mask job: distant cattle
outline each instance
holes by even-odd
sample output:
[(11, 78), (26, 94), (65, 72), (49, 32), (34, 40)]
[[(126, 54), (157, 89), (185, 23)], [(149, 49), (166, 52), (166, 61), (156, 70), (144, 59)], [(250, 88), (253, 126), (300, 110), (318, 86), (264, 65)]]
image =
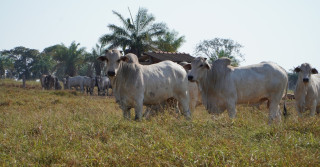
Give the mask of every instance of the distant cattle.
[(296, 99), (295, 98), (294, 94), (288, 93), (287, 94), (285, 97), (284, 95), (282, 99), (285, 100), (286, 98), (290, 100)]
[(81, 76), (83, 77), (83, 85), (86, 89), (86, 93), (88, 94), (89, 92), (91, 96), (93, 93), (94, 88), (96, 80), (95, 79), (95, 78), (85, 76)]
[(110, 79), (106, 76), (100, 77), (102, 76), (97, 76), (96, 79), (99, 90), (98, 88), (98, 95), (103, 95), (107, 94), (108, 97), (109, 95), (109, 89), (112, 88)]
[(61, 86), (58, 78), (56, 77), (54, 77), (54, 89), (57, 90), (61, 90), (62, 86)]
[(120, 105), (123, 112), (124, 117), (128, 119), (130, 118), (130, 109), (135, 107), (135, 120), (141, 120), (143, 105), (152, 105), (161, 103), (172, 97), (178, 100), (180, 107), (183, 111), (185, 116), (189, 119), (191, 116), (188, 104), (189, 103), (187, 75), (184, 69), (177, 64), (170, 61), (164, 61), (156, 64), (145, 66), (135, 63), (128, 63), (129, 59), (125, 56), (121, 56), (120, 52), (116, 50), (108, 50), (105, 55), (98, 58), (99, 60), (107, 62), (107, 73), (110, 78), (114, 94), (117, 101)]
[(267, 100), (269, 105), (269, 124), (276, 119), (279, 120), (281, 119), (279, 104), (285, 90), (287, 91), (288, 81), (288, 77), (286, 71), (277, 64), (269, 62), (264, 62), (253, 65), (241, 67), (231, 67), (231, 60), (226, 58), (221, 58), (215, 61), (210, 65), (204, 57), (198, 57), (193, 60), (191, 64), (186, 65), (187, 68), (191, 70), (188, 76), (189, 81), (196, 81), (200, 88), (203, 103), (207, 110), (211, 113), (217, 114), (227, 110), (230, 117), (233, 118), (236, 116), (236, 104), (253, 104), (260, 103)]
[(45, 79), (47, 75), (42, 75), (40, 79), (40, 81), (42, 89), (46, 89), (45, 86)]
[(54, 88), (55, 82), (55, 77), (51, 75), (47, 75), (46, 77), (45, 75), (44, 82), (44, 87), (46, 90), (50, 90), (50, 89)]
[(81, 92), (84, 92), (84, 78), (83, 76), (79, 76), (71, 77), (68, 76), (66, 79), (66, 83), (67, 89), (71, 89), (73, 87), (77, 89), (78, 89), (79, 86)]
[(296, 109), (300, 117), (304, 111), (305, 113), (305, 109), (310, 109), (310, 116), (314, 116), (315, 112), (320, 113), (320, 76), (318, 73), (317, 69), (313, 68), (312, 67), (309, 63), (305, 63), (300, 66), (294, 69), (294, 71), (298, 73), (298, 78), (296, 88), (294, 94), (296, 102)]

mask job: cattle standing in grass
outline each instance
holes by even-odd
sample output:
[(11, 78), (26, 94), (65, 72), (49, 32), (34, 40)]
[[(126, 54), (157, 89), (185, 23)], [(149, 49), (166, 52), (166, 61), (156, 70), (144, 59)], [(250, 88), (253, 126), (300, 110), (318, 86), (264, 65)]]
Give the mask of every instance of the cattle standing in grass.
[(40, 79), (40, 81), (42, 89), (46, 89), (45, 83), (45, 79), (47, 75), (42, 75)]
[(61, 90), (62, 87), (61, 86), (58, 78), (56, 77), (54, 77), (55, 82), (54, 86), (55, 90)]
[(279, 120), (281, 119), (279, 104), (285, 90), (287, 91), (288, 79), (286, 71), (277, 64), (269, 62), (264, 62), (253, 65), (241, 67), (234, 67), (230, 66), (231, 60), (226, 58), (222, 58), (217, 60), (212, 63), (212, 66), (207, 63), (206, 58), (198, 57), (192, 61), (192, 63), (187, 65), (191, 70), (188, 76), (189, 81), (196, 81), (199, 85), (202, 96), (202, 100), (204, 105), (209, 112), (210, 113), (221, 113), (225, 110), (227, 110), (230, 117), (233, 118), (236, 116), (236, 104), (246, 104), (251, 103), (253, 104), (268, 100), (269, 108), (269, 123), (276, 119)]
[(83, 86), (87, 88), (86, 89), (87, 95), (89, 92), (91, 96), (93, 93), (94, 88), (95, 84), (95, 78), (87, 77), (88, 76), (83, 76)]
[(191, 117), (188, 104), (189, 103), (187, 75), (184, 69), (177, 64), (170, 61), (165, 61), (155, 64), (145, 66), (135, 63), (127, 63), (129, 57), (121, 56), (120, 52), (116, 50), (108, 50), (105, 55), (98, 58), (99, 60), (107, 62), (107, 73), (110, 78), (114, 94), (117, 101), (120, 105), (123, 112), (124, 118), (130, 119), (130, 109), (135, 107), (135, 119), (140, 120), (142, 116), (143, 105), (149, 105), (158, 104), (172, 97), (178, 100), (180, 108), (183, 110), (184, 114), (187, 118)]
[(296, 102), (296, 108), (299, 116), (301, 116), (305, 109), (309, 109), (310, 111), (310, 116), (314, 116), (316, 111), (317, 111), (318, 114), (320, 111), (320, 76), (315, 68), (312, 68), (310, 64), (306, 63), (305, 63), (298, 67), (293, 70), (298, 73), (298, 79), (294, 95)]
[(109, 95), (109, 88), (112, 88), (110, 79), (106, 76), (103, 77), (99, 76), (97, 78), (98, 89), (99, 87), (98, 95), (102, 95), (105, 96), (106, 92), (108, 97)]
[(44, 88), (47, 90), (51, 90), (50, 89), (54, 88), (55, 82), (55, 77), (51, 75), (46, 75), (48, 76), (45, 76), (44, 81), (44, 86), (45, 84)]
[(83, 92), (84, 92), (84, 77), (82, 76), (76, 76), (74, 77), (67, 77), (66, 80), (67, 88), (70, 89), (73, 87), (75, 87), (77, 90), (77, 87), (80, 87), (80, 91)]

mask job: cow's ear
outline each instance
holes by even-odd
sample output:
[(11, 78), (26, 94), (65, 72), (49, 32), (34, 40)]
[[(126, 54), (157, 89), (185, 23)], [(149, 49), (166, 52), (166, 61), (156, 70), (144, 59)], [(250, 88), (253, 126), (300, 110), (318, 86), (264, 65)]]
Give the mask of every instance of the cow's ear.
[(122, 61), (127, 62), (129, 61), (129, 58), (125, 56), (123, 56), (119, 59)]
[(183, 65), (183, 68), (187, 70), (191, 70), (191, 68), (192, 68), (190, 63), (189, 63), (185, 65)]
[(208, 70), (212, 68), (211, 67), (206, 61), (205, 66)]
[(318, 74), (318, 73), (317, 69), (313, 68), (312, 68), (311, 72), (313, 73), (311, 74)]
[(107, 61), (107, 57), (105, 56), (101, 56), (96, 59), (102, 61)]
[(298, 73), (299, 72), (301, 71), (300, 67), (296, 67), (294, 70), (294, 72)]

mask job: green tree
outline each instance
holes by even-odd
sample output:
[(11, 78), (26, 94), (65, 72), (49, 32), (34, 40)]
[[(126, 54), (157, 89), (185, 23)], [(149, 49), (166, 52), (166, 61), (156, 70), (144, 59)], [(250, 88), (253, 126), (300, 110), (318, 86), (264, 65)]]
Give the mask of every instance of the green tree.
[(211, 40), (205, 40), (196, 45), (196, 47), (195, 52), (197, 56), (203, 56), (207, 57), (212, 61), (222, 57), (226, 57), (230, 59), (231, 59), (232, 65), (235, 66), (239, 66), (240, 62), (244, 60), (244, 56), (240, 51), (240, 50), (243, 46), (236, 42), (230, 39), (216, 38), (215, 38)]
[(2, 51), (2, 53), (4, 56), (8, 56), (10, 58), (14, 61), (15, 77), (21, 79), (24, 74), (26, 78), (27, 79), (31, 79), (35, 77), (33, 76), (32, 75), (32, 70), (31, 70), (35, 62), (35, 58), (40, 54), (38, 50), (26, 48), (22, 46), (18, 46), (20, 47), (15, 47), (15, 48), (10, 50), (6, 50)]
[(60, 78), (65, 76), (66, 75), (70, 76), (74, 76), (78, 74), (78, 72), (83, 64), (84, 62), (86, 52), (84, 47), (80, 48), (79, 49), (80, 44), (73, 41), (69, 47), (66, 47), (64, 44), (56, 45), (50, 47), (45, 49), (45, 51), (51, 53), (49, 54), (53, 56), (53, 59), (58, 63), (55, 67), (56, 71), (56, 75)]
[(171, 32), (167, 32), (163, 35), (158, 37), (157, 41), (155, 43), (158, 49), (162, 51), (173, 52), (177, 52), (178, 48), (182, 47), (181, 46), (185, 41), (185, 37), (183, 36), (178, 37), (178, 32), (173, 31)]
[(164, 23), (154, 23), (155, 18), (152, 14), (148, 14), (148, 10), (144, 8), (139, 8), (138, 12), (134, 20), (131, 15), (131, 18), (125, 19), (119, 12), (113, 11), (113, 12), (120, 20), (123, 25), (119, 26), (113, 24), (109, 24), (108, 27), (112, 32), (104, 35), (100, 38), (100, 42), (104, 44), (110, 44), (108, 48), (111, 49), (115, 48), (120, 47), (127, 53), (133, 53), (140, 57), (143, 52), (155, 49), (155, 41), (158, 36), (165, 34), (167, 28)]
[(52, 74), (54, 72), (54, 68), (56, 64), (56, 62), (54, 61), (52, 56), (44, 51), (43, 52), (36, 56), (35, 56), (33, 65), (31, 69), (30, 69), (32, 73), (34, 78), (39, 78), (44, 74)]
[(3, 55), (1, 51), (0, 53), (0, 78), (5, 76), (9, 78), (12, 78), (13, 77), (14, 67), (14, 63), (13, 59), (8, 56)]

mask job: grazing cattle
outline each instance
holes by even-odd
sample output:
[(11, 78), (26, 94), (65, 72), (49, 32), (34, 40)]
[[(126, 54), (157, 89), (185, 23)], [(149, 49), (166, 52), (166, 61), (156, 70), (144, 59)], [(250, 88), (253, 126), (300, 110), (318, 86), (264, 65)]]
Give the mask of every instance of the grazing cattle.
[(112, 88), (110, 79), (106, 76), (103, 77), (99, 76), (97, 78), (98, 89), (99, 87), (98, 95), (102, 95), (105, 96), (106, 92), (108, 97), (109, 95), (109, 88)]
[(318, 71), (309, 64), (305, 63), (298, 67), (293, 70), (298, 73), (298, 78), (296, 88), (294, 94), (296, 102), (296, 109), (298, 113), (300, 117), (305, 110), (305, 109), (309, 109), (310, 111), (310, 116), (314, 116), (316, 111), (320, 114), (320, 76), (318, 73)]
[(93, 93), (94, 88), (95, 84), (95, 78), (87, 77), (88, 76), (83, 76), (83, 86), (87, 88), (86, 89), (87, 95), (89, 92), (91, 96)]
[(82, 76), (77, 76), (73, 77), (67, 77), (66, 80), (66, 84), (68, 89), (72, 89), (70, 88), (75, 87), (77, 90), (77, 87), (80, 87), (80, 91), (83, 92), (84, 92), (84, 77)]
[[(202, 104), (201, 101), (201, 94), (198, 86), (196, 82), (189, 82), (188, 85), (189, 95), (190, 99), (189, 106), (191, 112), (193, 112), (197, 106), (201, 105)], [(187, 64), (189, 63), (186, 62), (182, 62), (178, 64), (182, 66), (184, 67)], [(188, 73), (189, 70), (185, 68), (186, 72)]]
[(165, 61), (155, 64), (144, 66), (137, 63), (126, 63), (130, 60), (125, 56), (121, 56), (120, 52), (116, 50), (108, 50), (105, 55), (98, 58), (99, 60), (107, 62), (107, 73), (110, 78), (114, 94), (117, 101), (120, 105), (123, 112), (124, 118), (130, 119), (130, 109), (135, 107), (135, 119), (140, 120), (142, 116), (143, 105), (152, 105), (161, 103), (172, 97), (178, 100), (180, 109), (182, 109), (187, 119), (191, 117), (188, 104), (189, 103), (187, 75), (184, 69), (177, 64), (170, 61)]
[[(285, 90), (287, 91), (288, 83), (288, 77), (286, 71), (277, 64), (269, 62), (264, 62), (253, 65), (241, 67), (231, 67), (231, 60), (227, 58), (222, 58), (217, 60), (212, 63), (212, 66), (207, 63), (206, 58), (199, 57), (194, 59), (191, 64), (186, 65), (187, 68), (191, 70), (188, 76), (189, 81), (196, 81), (199, 85), (202, 96), (202, 100), (204, 105), (209, 112), (210, 113), (221, 113), (226, 109), (231, 119), (236, 116), (236, 104), (246, 104), (250, 103), (253, 104), (268, 100), (269, 108), (269, 124), (276, 119), (279, 120), (281, 119), (279, 104)], [(286, 115), (286, 108), (284, 113)]]

